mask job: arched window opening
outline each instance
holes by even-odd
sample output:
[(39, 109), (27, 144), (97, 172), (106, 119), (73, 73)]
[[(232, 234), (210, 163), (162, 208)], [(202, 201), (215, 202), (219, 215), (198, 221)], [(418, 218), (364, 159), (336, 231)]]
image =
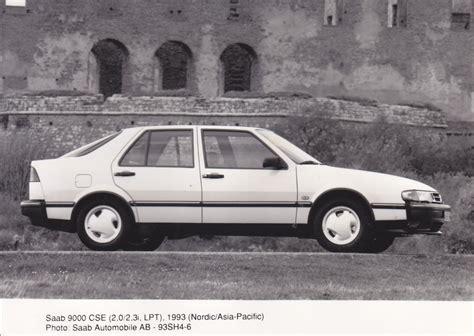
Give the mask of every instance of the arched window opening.
[(174, 90), (185, 89), (188, 87), (189, 65), (191, 57), (191, 50), (183, 43), (175, 41), (168, 41), (161, 46), (156, 53), (156, 57), (158, 58), (160, 66), (161, 90)]
[(98, 67), (99, 82), (98, 80), (99, 92), (102, 93), (105, 97), (109, 97), (114, 94), (118, 94), (122, 93), (124, 70), (125, 63), (128, 57), (128, 52), (125, 46), (121, 43), (115, 40), (109, 39), (99, 41), (99, 42), (94, 45), (92, 52), (96, 59)]
[(220, 58), (223, 66), (223, 74), (224, 78), (223, 82), (224, 92), (235, 91), (250, 91), (252, 86), (252, 68), (256, 59), (256, 55), (252, 48), (243, 44), (232, 44), (224, 50)]

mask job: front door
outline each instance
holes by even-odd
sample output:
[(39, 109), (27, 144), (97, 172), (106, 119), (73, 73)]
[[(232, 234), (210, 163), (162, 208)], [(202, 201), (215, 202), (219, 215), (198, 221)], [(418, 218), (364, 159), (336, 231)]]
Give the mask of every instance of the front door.
[(137, 209), (139, 222), (144, 223), (201, 223), (201, 184), (197, 156), (197, 148), (195, 131), (191, 129), (148, 130), (139, 135), (134, 143), (113, 163), (112, 168), (115, 183), (129, 194), (133, 200), (132, 206)]
[(279, 156), (265, 144), (254, 134), (248, 131), (241, 131), (210, 129), (202, 128), (200, 141), (204, 160), (200, 160), (202, 177), (203, 203), (203, 223), (255, 224), (294, 224), (296, 215), (297, 190), (295, 165), (289, 164), (285, 169), (264, 168), (263, 163), (266, 158), (274, 158)]

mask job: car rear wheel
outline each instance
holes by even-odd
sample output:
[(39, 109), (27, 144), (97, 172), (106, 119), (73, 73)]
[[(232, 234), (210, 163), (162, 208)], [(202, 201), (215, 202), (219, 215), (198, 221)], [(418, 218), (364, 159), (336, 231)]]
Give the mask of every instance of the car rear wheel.
[(120, 204), (112, 200), (104, 199), (102, 200), (95, 200), (88, 203), (80, 209), (77, 219), (77, 232), (82, 242), (89, 248), (93, 250), (115, 250), (121, 247), (124, 240), (129, 229), (131, 220), (130, 217)]
[(367, 242), (370, 236), (369, 228), (370, 224), (370, 217), (367, 211), (363, 205), (356, 201), (351, 199), (332, 199), (324, 204), (317, 212), (314, 218), (314, 230), (315, 236), (322, 247), (331, 252), (362, 252), (366, 247)]

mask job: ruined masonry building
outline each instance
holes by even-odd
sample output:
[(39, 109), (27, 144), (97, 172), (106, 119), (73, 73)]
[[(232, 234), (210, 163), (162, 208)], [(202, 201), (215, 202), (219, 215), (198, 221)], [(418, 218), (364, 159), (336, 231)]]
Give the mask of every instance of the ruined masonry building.
[[(378, 108), (410, 123), (444, 124), (443, 120), (437, 119), (432, 109), (418, 106), (435, 106), (441, 109), (448, 120), (474, 121), (473, 93), (473, 49), (472, 0), (85, 0), (0, 0), (0, 112), (13, 118), (14, 112), (62, 111), (96, 113), (138, 111), (152, 113), (189, 113), (190, 118), (206, 112), (236, 117), (252, 112), (273, 116), (314, 105), (329, 107), (329, 112), (339, 113), (345, 118), (371, 119), (377, 112), (375, 108), (349, 102), (347, 97), (379, 102)], [(68, 97), (48, 98), (43, 94), (57, 91)], [(46, 117), (38, 114), (35, 120), (52, 124)], [(83, 92), (84, 96), (68, 94)], [(108, 99), (104, 102), (99, 93)]]

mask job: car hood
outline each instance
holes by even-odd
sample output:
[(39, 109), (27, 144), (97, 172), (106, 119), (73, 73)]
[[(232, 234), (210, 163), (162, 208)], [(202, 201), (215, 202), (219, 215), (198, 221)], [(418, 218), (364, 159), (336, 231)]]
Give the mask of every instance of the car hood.
[(405, 190), (423, 190), (435, 192), (436, 190), (426, 184), (410, 179), (393, 175), (353, 169), (340, 168), (323, 165), (313, 165), (309, 166), (303, 165), (297, 166), (298, 176), (298, 190), (307, 193), (316, 190), (313, 199), (328, 190), (333, 189), (350, 189), (362, 194), (369, 202), (374, 203), (380, 202), (385, 203), (403, 203), (401, 196), (401, 192)]

